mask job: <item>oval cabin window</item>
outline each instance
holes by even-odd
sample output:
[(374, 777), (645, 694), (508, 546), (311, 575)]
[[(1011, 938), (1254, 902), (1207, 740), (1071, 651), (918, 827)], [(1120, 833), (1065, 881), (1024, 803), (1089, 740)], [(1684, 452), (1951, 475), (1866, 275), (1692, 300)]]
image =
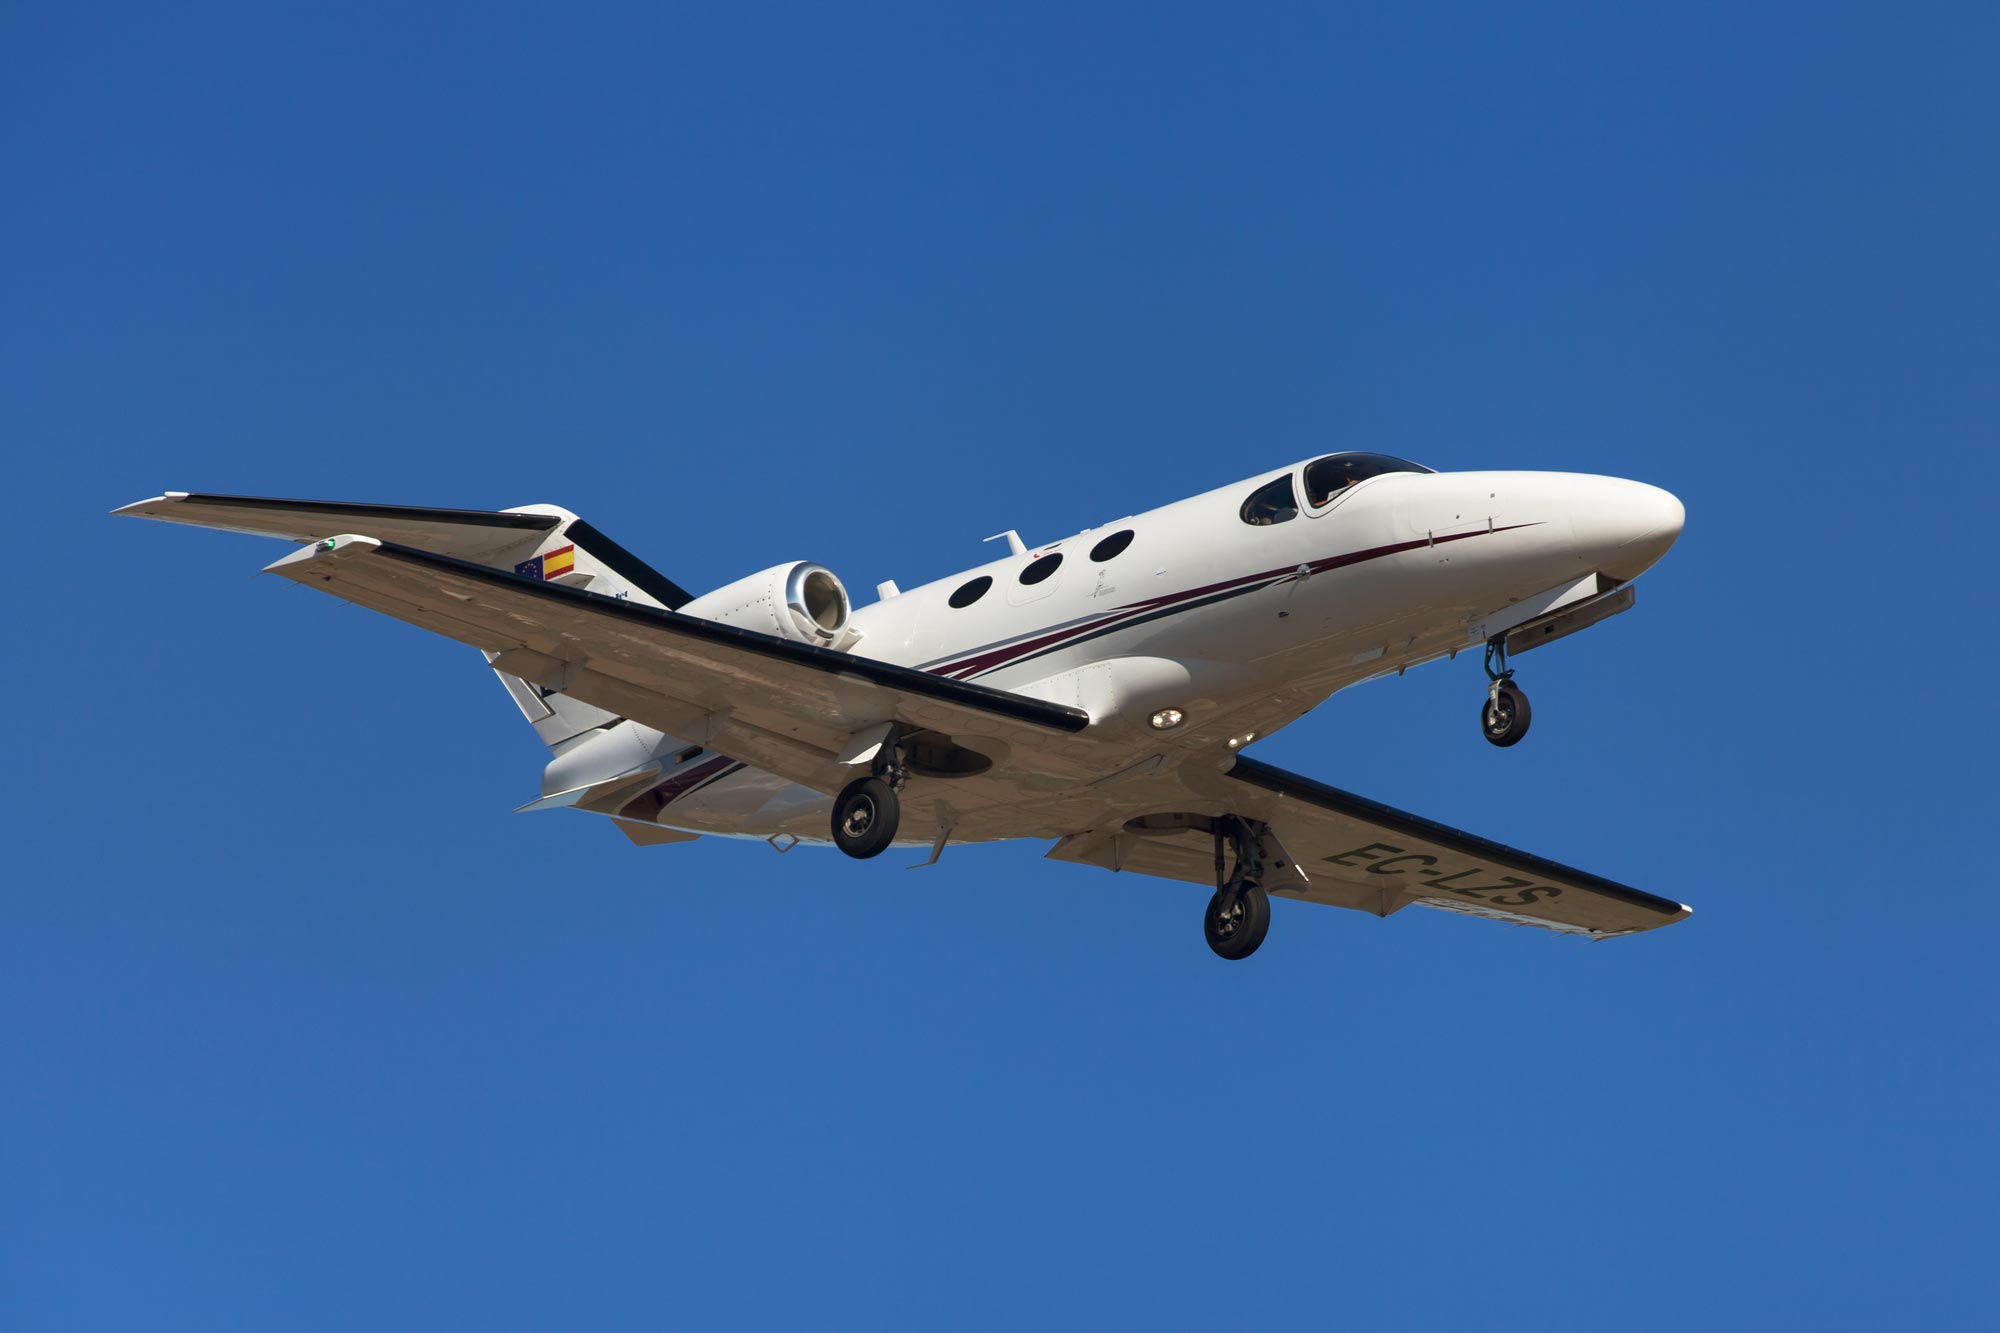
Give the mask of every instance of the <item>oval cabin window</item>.
[(1268, 526), (1292, 520), (1298, 515), (1296, 495), (1291, 475), (1287, 474), (1261, 486), (1246, 499), (1239, 512), (1242, 522), (1254, 526)]
[(982, 575), (965, 583), (950, 595), (948, 602), (952, 608), (964, 608), (978, 601), (990, 588), (993, 581), (990, 576)]
[(1063, 560), (1061, 553), (1050, 553), (1033, 561), (1022, 570), (1019, 576), (1019, 582), (1024, 585), (1034, 585), (1044, 581), (1053, 575)]
[(1120, 531), (1105, 538), (1094, 546), (1089, 554), (1091, 561), (1101, 563), (1111, 560), (1123, 552), (1131, 544), (1135, 533), (1130, 529)]

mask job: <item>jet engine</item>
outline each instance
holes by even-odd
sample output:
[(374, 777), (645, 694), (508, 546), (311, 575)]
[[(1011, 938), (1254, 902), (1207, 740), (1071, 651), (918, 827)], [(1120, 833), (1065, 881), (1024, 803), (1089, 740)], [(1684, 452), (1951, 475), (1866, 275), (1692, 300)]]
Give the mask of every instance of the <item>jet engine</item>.
[(830, 570), (813, 562), (793, 562), (772, 567), (716, 589), (678, 608), (681, 613), (817, 646), (844, 648), (857, 636), (849, 628), (851, 603), (843, 584)]

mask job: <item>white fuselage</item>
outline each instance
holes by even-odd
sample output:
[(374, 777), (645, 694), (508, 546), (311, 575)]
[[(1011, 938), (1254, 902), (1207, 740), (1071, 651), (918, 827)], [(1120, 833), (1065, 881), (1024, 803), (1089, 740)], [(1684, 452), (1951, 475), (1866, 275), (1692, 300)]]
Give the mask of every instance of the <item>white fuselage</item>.
[[(1591, 575), (1629, 582), (1665, 553), (1681, 529), (1681, 504), (1659, 488), (1606, 477), (1539, 472), (1385, 473), (1353, 484), (1316, 507), (1307, 503), (1301, 464), (1252, 478), (894, 595), (853, 613), (853, 653), (1084, 708), (1096, 734), (1132, 736), (1135, 754), (1162, 744), (1148, 719), (1170, 707), (1186, 719), (1169, 737), (1177, 753), (1230, 748), (1268, 734), (1347, 685), (1475, 646), (1527, 617), (1509, 611)], [(583, 752), (559, 752), (544, 778), (545, 792), (577, 786), (637, 760), (660, 759), (682, 787), (658, 814), (660, 823), (702, 833), (825, 840), (829, 797), (711, 753), (691, 754), (687, 742), (627, 722)], [(1246, 497), (1292, 473), (1298, 510), (1281, 521), (1256, 526), (1241, 517)], [(957, 840), (1016, 835), (1017, 829), (975, 822)], [(1021, 575), (1051, 554), (1062, 557), (1040, 581), (1023, 583)], [(1129, 530), (1130, 543), (1098, 560), (1091, 555), (1108, 538)], [(982, 578), (992, 580), (980, 596), (954, 607), (952, 596)], [(927, 829), (911, 828), (911, 841), (929, 841)]]

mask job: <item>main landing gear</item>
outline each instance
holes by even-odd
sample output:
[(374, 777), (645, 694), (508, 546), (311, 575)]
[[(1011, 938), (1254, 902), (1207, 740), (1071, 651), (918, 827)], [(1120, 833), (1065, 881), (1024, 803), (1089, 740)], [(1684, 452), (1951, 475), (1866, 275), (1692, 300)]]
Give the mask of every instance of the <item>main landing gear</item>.
[(902, 762), (893, 742), (884, 744), (872, 774), (848, 784), (834, 800), (831, 821), (832, 837), (837, 848), (858, 860), (873, 857), (887, 848), (895, 838), (900, 820), (899, 793), (908, 782), (909, 772)]
[[(1269, 928), (1271, 908), (1268, 895), (1260, 882), (1264, 869), (1261, 830), (1250, 822), (1232, 815), (1215, 820), (1214, 839), (1217, 889), (1206, 908), (1203, 930), (1210, 949), (1223, 959), (1238, 960), (1249, 957), (1261, 944)], [(1234, 856), (1234, 871), (1225, 875), (1227, 852)]]
[[(1486, 740), (1495, 746), (1508, 747), (1518, 743), (1528, 732), (1532, 714), (1527, 696), (1513, 682), (1514, 671), (1506, 666), (1506, 649), (1504, 636), (1487, 641), (1484, 668), (1489, 679), (1489, 691), (1481, 711), (1481, 730)], [(1499, 669), (1494, 668), (1497, 657)]]

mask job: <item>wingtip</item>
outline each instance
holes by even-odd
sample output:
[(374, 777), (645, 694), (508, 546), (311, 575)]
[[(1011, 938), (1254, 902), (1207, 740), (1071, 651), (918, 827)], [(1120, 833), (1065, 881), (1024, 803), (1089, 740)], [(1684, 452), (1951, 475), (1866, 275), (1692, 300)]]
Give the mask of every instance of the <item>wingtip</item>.
[(158, 505), (178, 502), (186, 499), (189, 493), (169, 491), (163, 494), (116, 508), (109, 513), (114, 516), (152, 517), (151, 509)]

